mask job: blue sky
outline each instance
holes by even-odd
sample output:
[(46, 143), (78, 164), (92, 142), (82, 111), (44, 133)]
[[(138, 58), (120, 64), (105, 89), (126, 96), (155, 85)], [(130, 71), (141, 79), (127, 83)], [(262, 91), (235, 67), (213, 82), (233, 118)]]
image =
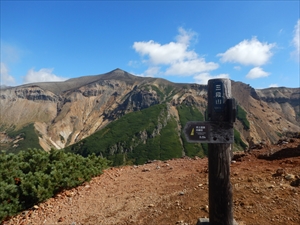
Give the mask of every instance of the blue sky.
[(207, 84), (208, 79), (220, 77), (243, 82), (255, 88), (265, 88), (275, 86), (300, 87), (299, 68), (299, 30), (300, 24), (299, 7), (299, 1), (111, 1), (1, 1), (1, 84), (13, 86), (40, 81), (60, 81), (81, 76), (102, 74), (118, 68), (139, 76), (160, 77), (174, 82)]

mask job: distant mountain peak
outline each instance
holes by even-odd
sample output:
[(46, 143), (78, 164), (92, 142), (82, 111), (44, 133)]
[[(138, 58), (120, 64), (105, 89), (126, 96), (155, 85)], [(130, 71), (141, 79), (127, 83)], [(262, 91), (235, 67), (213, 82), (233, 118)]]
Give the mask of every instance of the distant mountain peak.
[(113, 74), (121, 76), (125, 76), (123, 75), (128, 74), (127, 72), (119, 68), (117, 68), (105, 74)]
[(140, 78), (127, 72), (119, 68), (115, 68), (117, 69), (111, 71), (107, 73), (102, 75), (101, 78), (104, 79), (116, 79), (120, 80), (133, 81), (138, 79)]
[(112, 72), (121, 73), (125, 73), (125, 71), (119, 68), (115, 68), (117, 69), (110, 71)]

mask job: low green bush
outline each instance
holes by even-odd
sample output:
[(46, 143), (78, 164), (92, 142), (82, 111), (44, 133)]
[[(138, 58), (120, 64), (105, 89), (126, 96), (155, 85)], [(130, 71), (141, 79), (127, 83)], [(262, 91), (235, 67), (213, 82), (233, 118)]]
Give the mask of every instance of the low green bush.
[(93, 154), (85, 158), (79, 155), (70, 153), (66, 153), (62, 150), (51, 150), (49, 153), (42, 150), (34, 149), (29, 149), (26, 151), (21, 151), (16, 154), (2, 152), (0, 155), (0, 221), (3, 221), (6, 217), (14, 215), (21, 211), (31, 207), (36, 204), (40, 203), (53, 196), (64, 189), (72, 188), (90, 180), (93, 177), (102, 173), (102, 170), (106, 168), (110, 165), (109, 161), (101, 157), (97, 157)]

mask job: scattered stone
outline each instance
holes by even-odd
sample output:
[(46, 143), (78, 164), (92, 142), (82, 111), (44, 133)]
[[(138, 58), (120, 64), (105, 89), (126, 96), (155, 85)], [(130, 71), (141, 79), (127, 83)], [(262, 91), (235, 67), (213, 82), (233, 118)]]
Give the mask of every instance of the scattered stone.
[(149, 204), (148, 206), (149, 208), (154, 207), (154, 204)]
[(39, 209), (39, 206), (35, 205), (32, 207), (35, 209)]
[(288, 144), (288, 140), (285, 136), (285, 138), (282, 138), (278, 140), (277, 145), (284, 145)]
[(69, 191), (66, 191), (65, 194), (67, 197), (72, 197), (73, 196), (73, 192)]
[(292, 181), (290, 185), (294, 187), (299, 187), (300, 185), (300, 178), (295, 179), (297, 180)]
[(210, 211), (209, 210), (209, 206), (207, 205), (203, 205), (205, 206), (201, 207), (201, 211), (202, 210), (206, 212)]
[(148, 168), (144, 168), (143, 167), (142, 172), (149, 172), (151, 170)]
[(291, 174), (287, 174), (284, 178), (287, 180), (291, 180), (295, 179), (295, 175)]
[(22, 215), (26, 216), (27, 215), (29, 211), (27, 210), (25, 211), (24, 212), (23, 210)]
[(160, 166), (157, 166), (156, 169), (160, 169)]
[(183, 192), (179, 192), (179, 195), (184, 195), (186, 193), (182, 191)]
[(58, 222), (63, 222), (64, 219), (61, 217), (58, 219)]
[(178, 221), (177, 220), (176, 224), (181, 225), (188, 225), (190, 224), (186, 223), (182, 220)]
[(285, 174), (286, 173), (284, 169), (280, 168), (278, 169), (277, 169), (275, 174), (273, 175), (277, 176), (281, 176)]

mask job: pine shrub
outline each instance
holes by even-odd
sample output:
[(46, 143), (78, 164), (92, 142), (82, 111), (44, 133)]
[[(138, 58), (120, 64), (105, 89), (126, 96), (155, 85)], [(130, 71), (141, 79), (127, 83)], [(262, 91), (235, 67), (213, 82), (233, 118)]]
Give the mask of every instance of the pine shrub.
[(11, 216), (34, 205), (44, 201), (53, 196), (64, 189), (68, 189), (79, 185), (89, 180), (93, 177), (102, 173), (102, 170), (106, 168), (110, 165), (110, 162), (103, 158), (95, 156), (95, 154), (92, 154), (86, 158), (72, 153), (66, 153), (62, 150), (52, 150), (48, 153), (42, 150), (34, 149), (29, 149), (26, 151), (21, 151), (16, 154), (7, 154), (3, 151), (0, 155), (0, 221), (3, 221), (6, 217)]

